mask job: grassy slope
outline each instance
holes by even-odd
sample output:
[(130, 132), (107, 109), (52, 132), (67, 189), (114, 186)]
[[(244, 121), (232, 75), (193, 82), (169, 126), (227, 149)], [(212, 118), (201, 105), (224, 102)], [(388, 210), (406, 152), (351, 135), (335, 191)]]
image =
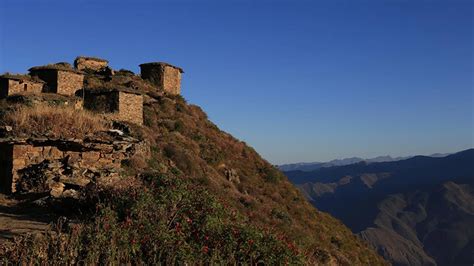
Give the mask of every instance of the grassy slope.
[[(286, 177), (258, 155), (252, 148), (228, 134), (219, 130), (199, 107), (187, 104), (182, 97), (165, 97), (148, 90), (149, 85), (137, 77), (127, 78), (113, 85), (131, 86), (132, 82), (141, 86), (143, 91), (156, 98), (147, 98), (144, 109), (145, 127), (135, 127), (133, 132), (148, 140), (152, 148), (152, 159), (145, 162), (139, 158), (132, 159), (128, 168), (130, 175), (151, 170), (172, 177), (185, 178), (207, 189), (220, 200), (223, 205), (236, 210), (246, 219), (248, 224), (273, 231), (277, 235), (288, 237), (290, 241), (295, 241), (298, 247), (304, 253), (309, 264), (320, 263), (350, 265), (377, 265), (386, 263), (375, 252), (354, 236), (346, 226), (329, 215), (315, 210), (295, 187), (289, 183)], [(238, 177), (238, 181), (227, 178), (225, 172), (233, 171)], [(89, 78), (87, 83), (91, 88), (94, 83), (103, 84), (102, 81)]]
[[(287, 178), (262, 158), (250, 147), (226, 133), (219, 130), (213, 123), (208, 120), (206, 114), (197, 106), (189, 105), (180, 97), (171, 98), (162, 97), (156, 102), (145, 104), (145, 128), (141, 130), (141, 134), (152, 143), (153, 158), (150, 162), (152, 167), (162, 172), (172, 172), (183, 177), (192, 177), (193, 181), (202, 184), (229, 205), (236, 209), (247, 217), (249, 223), (284, 234), (297, 243), (307, 255), (309, 262), (335, 263), (348, 265), (361, 264), (384, 264), (383, 260), (372, 250), (359, 240), (339, 221), (327, 214), (318, 211), (306, 201), (299, 191), (288, 182)], [(241, 182), (229, 181), (225, 174), (226, 169), (235, 169)]]

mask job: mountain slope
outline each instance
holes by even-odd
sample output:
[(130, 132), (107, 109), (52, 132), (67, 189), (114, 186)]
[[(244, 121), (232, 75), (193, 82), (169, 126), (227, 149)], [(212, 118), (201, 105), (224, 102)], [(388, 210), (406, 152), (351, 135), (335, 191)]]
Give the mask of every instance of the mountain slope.
[(186, 104), (182, 98), (170, 98), (164, 97), (145, 107), (146, 121), (147, 126), (143, 132), (153, 142), (155, 160), (162, 162), (172, 161), (183, 174), (204, 185), (211, 191), (247, 217), (249, 222), (263, 228), (273, 228), (294, 240), (317, 260), (321, 262), (354, 263), (381, 263), (364, 245), (357, 240), (343, 224), (324, 213), (315, 210), (291, 183), (287, 181), (286, 177), (264, 160), (251, 148), (244, 143), (221, 131), (207, 119), (206, 115), (199, 107)]
[(340, 167), (324, 168), (311, 172), (287, 172), (289, 177), (317, 207), (334, 215), (369, 242), (385, 257), (397, 265), (432, 264), (446, 265), (465, 264), (473, 261), (474, 248), (473, 244), (474, 236), (470, 228), (474, 228), (474, 214), (473, 210), (474, 200), (474, 170), (472, 166), (474, 159), (474, 150), (471, 149), (441, 158), (418, 156), (403, 161), (368, 164), (362, 163)]
[[(392, 195), (382, 201), (379, 205), (380, 212), (374, 222), (375, 227), (366, 229), (360, 233), (363, 238), (374, 244), (384, 256), (393, 258), (399, 263), (408, 265), (419, 264), (432, 264), (436, 263), (440, 265), (467, 265), (474, 260), (474, 250), (472, 245), (474, 238), (474, 207), (474, 201), (473, 184), (459, 184), (449, 181), (427, 191)], [(400, 240), (397, 245), (390, 245), (385, 241)]]
[[(148, 143), (151, 148), (151, 158), (137, 157), (123, 163), (123, 179), (126, 184), (114, 191), (92, 189), (81, 192), (86, 195), (85, 202), (68, 205), (67, 211), (72, 212), (81, 206), (76, 212), (82, 214), (67, 216), (77, 222), (56, 233), (62, 236), (58, 239), (54, 233), (41, 241), (25, 238), (16, 247), (5, 249), (13, 259), (44, 259), (44, 252), (48, 252), (53, 259), (49, 262), (67, 261), (60, 254), (68, 255), (69, 263), (84, 257), (91, 263), (147, 263), (151, 255), (161, 252), (172, 255), (163, 261), (173, 263), (194, 261), (211, 263), (224, 253), (239, 257), (228, 262), (242, 261), (247, 262), (264, 254), (263, 261), (275, 262), (275, 258), (282, 256), (309, 264), (369, 265), (384, 265), (384, 260), (340, 222), (328, 214), (315, 210), (283, 174), (259, 156), (255, 150), (228, 134), (219, 130), (199, 107), (187, 104), (181, 96), (168, 96), (161, 92), (154, 91), (151, 85), (126, 71), (127, 75), (119, 78), (104, 77), (98, 74), (88, 74), (85, 85), (90, 89), (105, 87), (126, 87), (146, 94), (144, 108), (144, 126), (129, 124), (124, 126), (131, 135)], [(9, 113), (10, 104), (7, 98), (0, 106), (8, 106), (1, 114)], [(38, 128), (33, 133), (38, 136), (50, 134)], [(28, 112), (34, 112), (34, 107), (26, 106)], [(68, 241), (66, 245), (59, 240), (64, 238)], [(60, 247), (74, 248), (70, 251)], [(60, 205), (57, 199), (53, 204)], [(259, 243), (258, 250), (254, 243)]]

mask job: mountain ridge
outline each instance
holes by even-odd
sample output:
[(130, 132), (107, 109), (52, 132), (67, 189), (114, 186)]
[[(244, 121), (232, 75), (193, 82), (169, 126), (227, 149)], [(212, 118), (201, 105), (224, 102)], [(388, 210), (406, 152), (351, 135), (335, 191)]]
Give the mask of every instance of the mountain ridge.
[[(325, 167), (338, 166), (342, 166), (362, 162), (372, 163), (398, 161), (408, 159), (418, 155), (410, 156), (405, 156), (393, 157), (389, 155), (383, 155), (372, 158), (366, 159), (358, 157), (352, 157), (341, 159), (336, 159), (326, 162), (308, 162), (298, 163), (282, 164), (277, 167), (282, 171), (286, 172), (291, 171), (296, 171), (298, 170), (307, 172), (321, 168)], [(436, 153), (429, 155), (425, 155), (428, 157), (444, 157), (449, 155), (453, 153)]]
[(474, 234), (468, 228), (474, 228), (474, 170), (472, 166), (474, 159), (474, 149), (468, 149), (440, 158), (417, 156), (399, 161), (367, 164), (363, 162), (351, 165), (322, 168), (311, 172), (295, 171), (285, 172), (290, 180), (297, 185), (305, 195), (316, 207), (337, 217), (377, 249), (380, 254), (396, 265), (424, 264), (429, 265), (466, 265), (473, 261), (474, 247)]

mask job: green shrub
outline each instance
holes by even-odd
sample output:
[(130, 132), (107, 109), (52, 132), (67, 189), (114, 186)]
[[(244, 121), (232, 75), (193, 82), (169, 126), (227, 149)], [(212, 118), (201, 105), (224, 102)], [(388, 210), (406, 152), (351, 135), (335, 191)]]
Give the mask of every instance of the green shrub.
[(174, 130), (178, 132), (182, 132), (183, 131), (185, 127), (183, 122), (181, 120), (177, 120), (176, 122), (175, 120), (174, 126)]
[(143, 109), (144, 115), (144, 125), (148, 127), (152, 127), (156, 126), (156, 120), (154, 118), (154, 114), (150, 108), (145, 108)]
[(276, 168), (272, 167), (269, 166), (269, 167), (264, 168), (260, 171), (263, 173), (264, 177), (267, 182), (276, 183), (283, 179), (284, 177), (284, 175), (279, 171)]
[(271, 214), (274, 217), (284, 222), (285, 223), (291, 223), (291, 219), (288, 213), (282, 210), (276, 209), (272, 209)]

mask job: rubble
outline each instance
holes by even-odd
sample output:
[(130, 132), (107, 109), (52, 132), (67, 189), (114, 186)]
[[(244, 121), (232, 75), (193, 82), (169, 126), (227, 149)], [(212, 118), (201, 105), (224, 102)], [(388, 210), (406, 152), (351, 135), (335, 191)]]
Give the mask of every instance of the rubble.
[(124, 134), (118, 134), (113, 137), (81, 140), (77, 139), (63, 140), (57, 140), (44, 138), (28, 139), (0, 139), (0, 147), (3, 151), (0, 163), (12, 171), (0, 171), (0, 190), (21, 194), (33, 193), (38, 194), (47, 194), (55, 198), (80, 198), (82, 190), (91, 184), (113, 184), (120, 176), (122, 162), (137, 154), (145, 156), (149, 153), (147, 144)]

